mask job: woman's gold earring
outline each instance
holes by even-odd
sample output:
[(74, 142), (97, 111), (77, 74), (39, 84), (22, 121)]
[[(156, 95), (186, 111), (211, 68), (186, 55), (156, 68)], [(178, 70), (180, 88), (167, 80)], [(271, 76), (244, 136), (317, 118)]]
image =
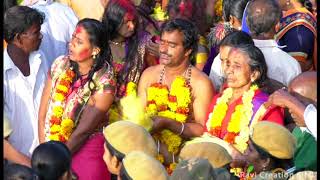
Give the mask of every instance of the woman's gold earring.
[(287, 0), (286, 3), (287, 6), (291, 5), (290, 4), (290, 0)]
[(96, 59), (96, 54), (93, 54), (93, 59)]

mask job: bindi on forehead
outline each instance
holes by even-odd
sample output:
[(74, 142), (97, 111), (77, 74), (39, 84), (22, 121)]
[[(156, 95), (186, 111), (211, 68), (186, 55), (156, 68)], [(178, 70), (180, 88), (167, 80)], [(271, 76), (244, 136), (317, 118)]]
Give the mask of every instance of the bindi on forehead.
[(83, 27), (81, 26), (76, 26), (75, 33), (76, 34), (81, 34), (79, 33), (83, 32)]

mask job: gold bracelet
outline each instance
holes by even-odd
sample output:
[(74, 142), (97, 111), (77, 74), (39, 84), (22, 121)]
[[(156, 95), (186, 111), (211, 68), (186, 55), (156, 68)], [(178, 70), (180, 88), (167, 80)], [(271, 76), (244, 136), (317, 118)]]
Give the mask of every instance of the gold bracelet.
[(181, 122), (182, 127), (180, 132), (179, 135), (179, 136), (182, 135), (183, 132), (185, 127), (184, 123)]

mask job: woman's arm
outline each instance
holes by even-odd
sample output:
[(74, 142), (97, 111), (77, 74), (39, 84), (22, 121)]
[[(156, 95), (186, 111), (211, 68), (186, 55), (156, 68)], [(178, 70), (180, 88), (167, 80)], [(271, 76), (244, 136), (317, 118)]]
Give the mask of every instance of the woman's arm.
[(29, 167), (31, 167), (31, 162), (30, 158), (29, 158), (25, 155), (16, 150), (6, 139), (3, 139), (3, 142), (4, 158), (15, 163), (16, 163), (28, 166)]
[(77, 151), (85, 141), (94, 131), (103, 120), (105, 120), (106, 114), (112, 103), (114, 98), (113, 94), (109, 93), (96, 93), (96, 94), (92, 96), (83, 111), (78, 124), (75, 130), (74, 130), (66, 144), (69, 149), (70, 149), (71, 153), (73, 153)]
[(46, 114), (48, 109), (48, 105), (50, 96), (50, 93), (52, 85), (52, 80), (50, 76), (48, 76), (48, 78), (46, 82), (45, 87), (44, 87), (41, 99), (40, 104), (38, 116), (38, 130), (39, 142), (41, 143), (45, 142), (45, 122)]

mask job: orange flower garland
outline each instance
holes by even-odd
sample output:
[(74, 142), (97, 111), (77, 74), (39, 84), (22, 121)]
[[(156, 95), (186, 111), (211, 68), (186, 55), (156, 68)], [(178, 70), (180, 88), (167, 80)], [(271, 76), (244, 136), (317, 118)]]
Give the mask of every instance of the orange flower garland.
[[(173, 120), (184, 123), (188, 117), (189, 109), (189, 105), (191, 101), (191, 95), (190, 88), (187, 84), (185, 78), (179, 75), (173, 82), (171, 86), (170, 93), (167, 86), (160, 83), (155, 83), (150, 86), (147, 91), (148, 96), (147, 101), (146, 113), (150, 116), (157, 115), (161, 116), (166, 117)], [(175, 134), (168, 130), (163, 130), (160, 137), (160, 141), (164, 143), (168, 146), (168, 152), (175, 154), (177, 153), (182, 142), (180, 135)]]
[[(150, 86), (147, 91), (147, 103), (146, 112), (147, 116), (152, 116), (156, 115), (166, 117), (172, 120), (180, 122), (185, 123), (188, 117), (189, 111), (189, 106), (191, 102), (191, 91), (190, 87), (187, 83), (185, 78), (179, 75), (173, 82), (171, 86), (170, 93), (167, 86), (160, 83), (155, 83)], [(165, 129), (158, 135), (154, 135), (154, 138), (157, 139), (167, 145), (169, 153), (170, 153), (174, 156), (179, 150), (179, 148), (182, 143), (182, 138), (178, 135), (174, 133), (169, 130)], [(168, 173), (171, 174), (176, 167), (176, 163), (174, 162), (166, 168)], [(159, 154), (157, 158), (162, 164), (164, 160), (163, 155)]]
[[(252, 117), (253, 113), (253, 107), (252, 100), (254, 96), (255, 91), (259, 87), (256, 85), (252, 85), (248, 91), (243, 94), (242, 99), (243, 104), (240, 104), (235, 107), (235, 110), (231, 116), (231, 120), (229, 121), (227, 129), (227, 134), (222, 138), (227, 142), (234, 145), (239, 151), (243, 153), (246, 149), (248, 145), (247, 143), (249, 139), (249, 122)], [(213, 135), (219, 137), (221, 133), (221, 125), (224, 118), (226, 114), (228, 107), (227, 103), (232, 96), (232, 88), (227, 88), (223, 93), (221, 97), (217, 99), (217, 102), (213, 109), (213, 112), (209, 114), (209, 119), (206, 124), (208, 131)]]
[(67, 69), (65, 72), (60, 75), (54, 92), (52, 97), (53, 97), (54, 102), (53, 100), (52, 114), (49, 121), (50, 125), (50, 132), (49, 139), (64, 142), (66, 142), (69, 138), (70, 137), (74, 127), (74, 123), (73, 120), (67, 117), (63, 117), (65, 101), (69, 90), (73, 79), (75, 75), (75, 74), (71, 69)]

